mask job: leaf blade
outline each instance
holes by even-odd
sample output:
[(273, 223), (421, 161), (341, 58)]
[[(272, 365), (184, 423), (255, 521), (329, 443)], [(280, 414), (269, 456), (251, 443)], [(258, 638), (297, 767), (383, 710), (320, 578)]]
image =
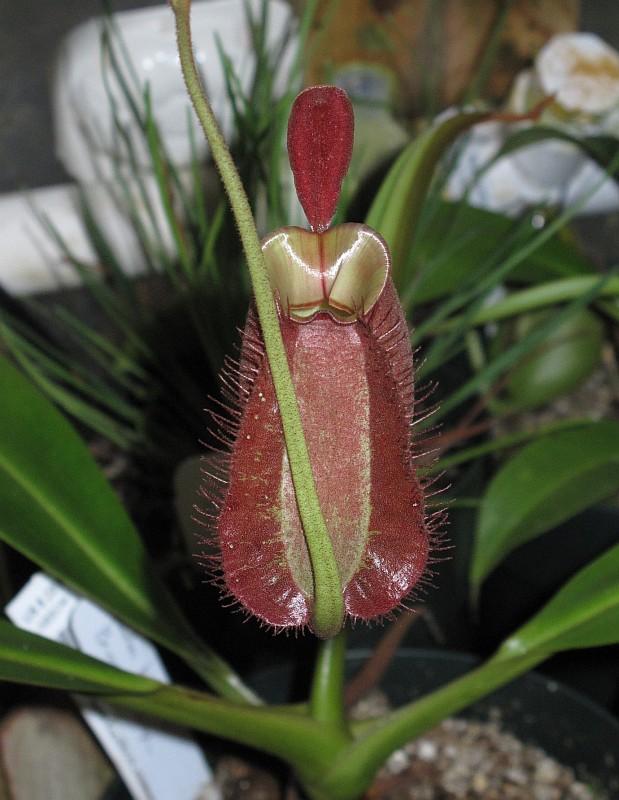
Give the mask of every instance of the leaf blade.
[(586, 648), (616, 644), (619, 640), (619, 544), (612, 547), (578, 572), (567, 582), (535, 616), (506, 640), (497, 654), (499, 658), (514, 657), (537, 653), (543, 658), (561, 650)]
[(141, 693), (151, 693), (161, 686), (158, 682), (146, 677), (125, 672), (66, 646), (18, 628), (7, 621), (0, 620), (0, 680), (44, 686), (50, 688), (79, 692)]
[(141, 633), (179, 654), (216, 690), (232, 699), (255, 702), (255, 698), (225, 662), (198, 639), (155, 572), (132, 522), (81, 440), (65, 418), (7, 359), (0, 359), (0, 490), (0, 538), (24, 554), (52, 575), (91, 599)]
[(375, 197), (366, 219), (367, 224), (379, 232), (387, 242), (392, 254), (394, 280), (398, 283), (406, 262), (406, 253), (412, 242), (422, 210), (423, 203), (433, 177), (435, 168), (444, 153), (460, 134), (477, 123), (489, 117), (487, 112), (473, 111), (459, 113), (434, 125), (416, 138), (405, 148), (392, 166)]
[(528, 445), (503, 466), (491, 482), (482, 502), (476, 531), (474, 552), (471, 567), (471, 582), (476, 589), (498, 562), (516, 547), (534, 538), (596, 502), (606, 497), (619, 487), (619, 424), (612, 421), (599, 421), (568, 430), (558, 431)]

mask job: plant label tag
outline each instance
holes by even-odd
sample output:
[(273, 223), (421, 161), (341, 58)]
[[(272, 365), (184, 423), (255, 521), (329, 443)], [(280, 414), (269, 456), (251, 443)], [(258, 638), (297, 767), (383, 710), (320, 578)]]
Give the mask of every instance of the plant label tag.
[[(81, 695), (76, 697), (83, 716), (118, 771), (134, 800), (169, 800), (172, 796), (178, 800), (219, 800), (220, 794), (212, 782), (212, 773), (201, 751), (185, 730), (174, 726), (156, 725), (135, 715), (120, 714), (98, 699)], [(169, 683), (169, 676), (154, 645), (122, 624), (95, 604), (74, 593), (43, 573), (36, 573), (4, 610), (15, 625), (28, 631), (62, 643), (100, 660), (124, 670)]]

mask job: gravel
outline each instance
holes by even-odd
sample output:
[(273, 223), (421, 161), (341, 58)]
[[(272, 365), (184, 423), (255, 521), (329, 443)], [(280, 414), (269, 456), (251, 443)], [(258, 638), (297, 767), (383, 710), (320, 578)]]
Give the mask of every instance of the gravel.
[(368, 794), (368, 800), (522, 800), (599, 800), (604, 796), (576, 778), (572, 768), (561, 765), (538, 748), (525, 744), (510, 734), (503, 731), (497, 722), (477, 722), (458, 719), (447, 719), (436, 728), (392, 754), (381, 771), (374, 786)]

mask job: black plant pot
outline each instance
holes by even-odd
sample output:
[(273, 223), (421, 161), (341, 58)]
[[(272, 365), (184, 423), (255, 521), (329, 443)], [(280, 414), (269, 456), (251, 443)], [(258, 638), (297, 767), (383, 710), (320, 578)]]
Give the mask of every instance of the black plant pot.
[[(459, 716), (485, 721), (499, 709), (502, 728), (527, 743), (536, 745), (563, 764), (573, 768), (580, 779), (590, 781), (610, 798), (619, 798), (619, 721), (586, 697), (538, 673), (529, 673), (470, 706)], [(476, 658), (467, 654), (403, 648), (399, 651), (390, 664), (381, 685), (395, 708), (417, 698), (466, 673), (478, 663)], [(292, 668), (278, 667), (264, 671), (251, 682), (269, 702), (283, 702), (299, 698), (293, 687), (300, 683)], [(351, 650), (348, 655), (348, 673), (353, 674), (368, 656), (366, 650)]]

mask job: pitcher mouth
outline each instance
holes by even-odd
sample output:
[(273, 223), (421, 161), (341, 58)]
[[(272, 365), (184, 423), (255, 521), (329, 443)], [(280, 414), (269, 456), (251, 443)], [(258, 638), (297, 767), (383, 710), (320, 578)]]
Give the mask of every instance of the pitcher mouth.
[(282, 314), (298, 323), (307, 323), (320, 315), (328, 314), (336, 323), (351, 324), (365, 318), (381, 297), (390, 273), (390, 259), (386, 242), (374, 231), (363, 224), (345, 223), (320, 233), (293, 226), (281, 228), (263, 240), (262, 246), (270, 282)]

